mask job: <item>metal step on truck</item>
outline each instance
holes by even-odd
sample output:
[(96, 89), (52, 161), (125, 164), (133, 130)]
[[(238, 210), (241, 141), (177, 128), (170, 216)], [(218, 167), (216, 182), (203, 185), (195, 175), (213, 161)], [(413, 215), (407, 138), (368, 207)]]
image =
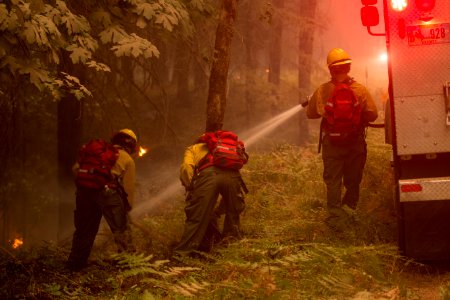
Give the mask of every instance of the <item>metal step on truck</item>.
[(379, 0), (361, 0), (361, 21), (371, 35), (385, 37), (388, 57), (389, 99), (385, 124), (387, 135), (392, 145), (392, 152), (395, 183), (396, 206), (398, 215), (399, 247), (402, 254), (420, 261), (450, 260), (450, 74), (450, 0)]

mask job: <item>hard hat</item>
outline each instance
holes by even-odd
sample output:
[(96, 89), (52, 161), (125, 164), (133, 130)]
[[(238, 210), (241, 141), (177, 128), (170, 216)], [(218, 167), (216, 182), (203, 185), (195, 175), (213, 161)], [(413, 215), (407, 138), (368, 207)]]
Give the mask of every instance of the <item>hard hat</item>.
[(334, 66), (337, 65), (350, 64), (352, 61), (349, 56), (343, 49), (339, 48), (333, 48), (328, 54), (327, 59), (327, 63), (328, 67)]
[(137, 144), (137, 137), (136, 135), (132, 130), (128, 129), (122, 129), (117, 133), (122, 133), (127, 135), (134, 139)]

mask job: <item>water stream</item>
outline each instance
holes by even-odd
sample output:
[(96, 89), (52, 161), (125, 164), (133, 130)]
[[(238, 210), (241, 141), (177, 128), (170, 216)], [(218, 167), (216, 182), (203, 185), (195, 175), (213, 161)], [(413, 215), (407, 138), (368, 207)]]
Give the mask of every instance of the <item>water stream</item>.
[(296, 113), (300, 111), (304, 108), (300, 104), (272, 118), (267, 121), (260, 124), (245, 132), (238, 137), (243, 140), (245, 144), (246, 148), (250, 148), (254, 144), (259, 141), (262, 137), (266, 135), (296, 114)]
[[(250, 129), (239, 135), (239, 138), (243, 140), (247, 149), (259, 141), (263, 137), (268, 134), (304, 108), (299, 104), (284, 112)], [(171, 183), (161, 192), (150, 199), (136, 204), (136, 205), (131, 212), (131, 217), (137, 218), (151, 211), (161, 203), (169, 199), (177, 194), (182, 195), (184, 191), (178, 178), (178, 170), (174, 170), (173, 174), (176, 179)]]

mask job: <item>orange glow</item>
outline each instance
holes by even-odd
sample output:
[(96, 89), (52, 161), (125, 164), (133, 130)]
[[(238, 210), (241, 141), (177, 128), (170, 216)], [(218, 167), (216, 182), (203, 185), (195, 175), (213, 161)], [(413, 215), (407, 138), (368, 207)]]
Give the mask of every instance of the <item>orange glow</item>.
[(379, 55), (379, 60), (383, 62), (386, 62), (388, 60), (388, 56), (386, 52), (384, 52)]
[(16, 249), (23, 245), (23, 239), (19, 238), (16, 238), (12, 244), (12, 248), (15, 249)]
[(408, 5), (407, 0), (391, 0), (391, 7), (396, 11), (404, 11), (407, 6)]
[(147, 152), (148, 151), (147, 148), (144, 148), (140, 146), (139, 149), (139, 154), (137, 154), (141, 157), (144, 156)]

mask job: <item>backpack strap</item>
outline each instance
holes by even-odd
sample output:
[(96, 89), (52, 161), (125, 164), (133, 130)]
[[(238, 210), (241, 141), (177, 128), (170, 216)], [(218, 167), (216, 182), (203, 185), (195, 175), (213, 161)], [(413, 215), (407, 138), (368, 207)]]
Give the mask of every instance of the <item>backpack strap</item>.
[(194, 175), (206, 168), (211, 166), (213, 165), (212, 156), (212, 155), (208, 149), (208, 152), (196, 165), (194, 169)]

